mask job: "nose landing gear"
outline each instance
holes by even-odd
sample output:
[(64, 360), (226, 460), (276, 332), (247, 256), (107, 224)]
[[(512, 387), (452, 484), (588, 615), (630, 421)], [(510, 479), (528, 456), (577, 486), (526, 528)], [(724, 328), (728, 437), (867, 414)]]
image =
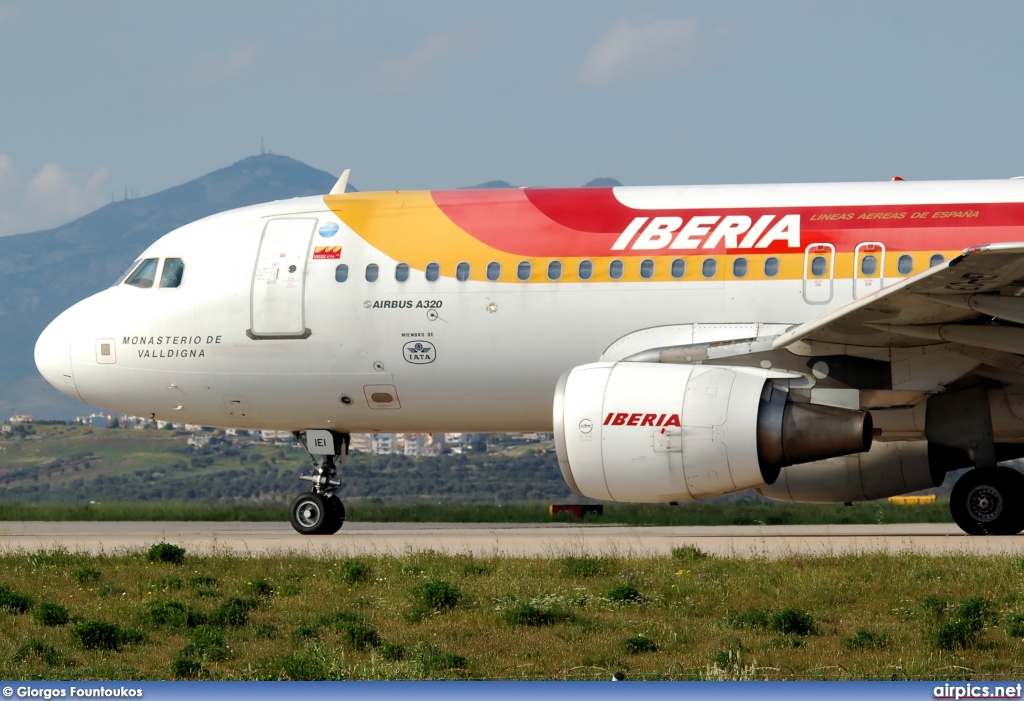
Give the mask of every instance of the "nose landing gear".
[(344, 523), (345, 515), (344, 506), (334, 491), (342, 484), (337, 477), (338, 467), (348, 453), (349, 435), (323, 430), (308, 430), (304, 437), (297, 432), (296, 437), (306, 450), (313, 463), (312, 474), (301, 475), (300, 479), (312, 483), (312, 491), (301, 494), (292, 501), (290, 508), (290, 522), (295, 530), (304, 535), (329, 535), (337, 532)]

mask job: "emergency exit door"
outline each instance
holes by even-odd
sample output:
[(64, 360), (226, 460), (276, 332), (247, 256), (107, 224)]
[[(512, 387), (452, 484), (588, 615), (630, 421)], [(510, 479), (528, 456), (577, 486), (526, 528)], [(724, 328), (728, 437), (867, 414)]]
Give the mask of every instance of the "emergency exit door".
[(854, 273), (854, 297), (859, 298), (880, 290), (884, 283), (883, 276), (885, 257), (885, 246), (879, 242), (866, 242), (858, 245), (855, 250)]
[(803, 297), (808, 304), (825, 304), (831, 301), (833, 296), (835, 246), (829, 243), (810, 244), (805, 250)]
[(309, 248), (317, 220), (312, 218), (282, 218), (269, 220), (264, 228), (252, 281), (251, 302), (251, 331), (253, 335), (264, 337), (291, 337), (302, 336), (305, 332), (304, 307), (304, 284)]

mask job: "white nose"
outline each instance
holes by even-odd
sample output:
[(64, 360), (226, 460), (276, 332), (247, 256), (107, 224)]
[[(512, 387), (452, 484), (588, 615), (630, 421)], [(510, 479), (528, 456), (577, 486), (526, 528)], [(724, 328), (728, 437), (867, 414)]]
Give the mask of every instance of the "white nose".
[(81, 400), (73, 378), (71, 359), (71, 335), (66, 311), (48, 325), (40, 335), (35, 346), (34, 357), (37, 369), (48, 382), (63, 393), (77, 400)]

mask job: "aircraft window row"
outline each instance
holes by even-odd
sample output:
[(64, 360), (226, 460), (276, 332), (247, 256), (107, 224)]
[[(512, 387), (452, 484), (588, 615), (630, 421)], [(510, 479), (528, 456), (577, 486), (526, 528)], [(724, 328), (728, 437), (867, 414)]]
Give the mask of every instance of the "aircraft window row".
[[(865, 276), (874, 276), (878, 270), (878, 258), (872, 254), (867, 254), (861, 260), (861, 274)], [(913, 271), (914, 267), (913, 255), (905, 254), (899, 257), (897, 263), (897, 270), (902, 275), (908, 275)], [(945, 257), (941, 254), (933, 254), (929, 260), (929, 267), (933, 267), (945, 262)]]
[[(145, 259), (128, 278), (127, 283), (142, 287), (152, 287), (159, 259)], [(182, 259), (170, 258), (165, 261), (160, 287), (176, 287), (180, 284), (184, 269)], [(860, 261), (861, 275), (874, 276), (878, 270), (879, 262), (877, 256), (868, 253)], [(815, 277), (825, 276), (829, 269), (829, 261), (824, 255), (811, 258), (810, 274)], [(780, 273), (780, 260), (773, 256), (765, 259), (763, 270), (765, 278), (774, 278)], [(733, 260), (732, 273), (735, 278), (745, 278), (749, 271), (748, 258), (740, 257)], [(718, 274), (718, 261), (714, 258), (707, 258), (701, 264), (701, 275), (708, 280)], [(594, 263), (590, 260), (581, 260), (577, 269), (579, 280), (589, 281), (594, 275)], [(516, 278), (521, 281), (529, 281), (533, 275), (532, 263), (522, 260), (516, 267)], [(640, 262), (640, 277), (646, 280), (652, 279), (656, 271), (656, 260), (645, 259)], [(560, 280), (563, 274), (563, 262), (555, 260), (547, 264), (547, 279), (554, 281)], [(609, 279), (618, 280), (624, 276), (625, 264), (620, 258), (609, 262)], [(686, 273), (686, 261), (680, 258), (672, 260), (670, 272), (672, 279), (682, 279)], [(912, 255), (904, 254), (897, 261), (898, 272), (902, 275), (910, 274), (914, 268)], [(486, 267), (486, 280), (497, 281), (501, 278), (501, 263), (492, 260)], [(469, 262), (461, 262), (456, 265), (455, 278), (460, 281), (469, 281), (471, 272)], [(408, 281), (411, 267), (406, 263), (398, 263), (395, 270), (395, 279), (399, 282)], [(429, 263), (424, 271), (426, 279), (432, 282), (440, 279), (440, 263)], [(374, 283), (379, 277), (379, 265), (371, 263), (366, 266), (365, 279)], [(336, 267), (335, 278), (338, 283), (348, 280), (348, 264), (341, 264)], [(939, 265), (946, 260), (942, 253), (930, 256), (929, 266)]]
[[(160, 267), (160, 258), (150, 258), (141, 261), (127, 277), (124, 283), (144, 289), (152, 288), (156, 280), (157, 272)], [(182, 281), (185, 266), (183, 260), (179, 258), (166, 258), (163, 263), (163, 267), (160, 273), (159, 288), (178, 288)]]

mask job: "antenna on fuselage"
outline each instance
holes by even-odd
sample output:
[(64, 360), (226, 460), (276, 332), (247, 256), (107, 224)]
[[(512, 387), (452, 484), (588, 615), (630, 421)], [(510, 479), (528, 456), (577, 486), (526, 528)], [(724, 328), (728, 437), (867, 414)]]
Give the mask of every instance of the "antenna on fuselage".
[(332, 188), (329, 194), (334, 195), (339, 194), (343, 194), (346, 192), (351, 169), (345, 169), (341, 174), (338, 180)]

